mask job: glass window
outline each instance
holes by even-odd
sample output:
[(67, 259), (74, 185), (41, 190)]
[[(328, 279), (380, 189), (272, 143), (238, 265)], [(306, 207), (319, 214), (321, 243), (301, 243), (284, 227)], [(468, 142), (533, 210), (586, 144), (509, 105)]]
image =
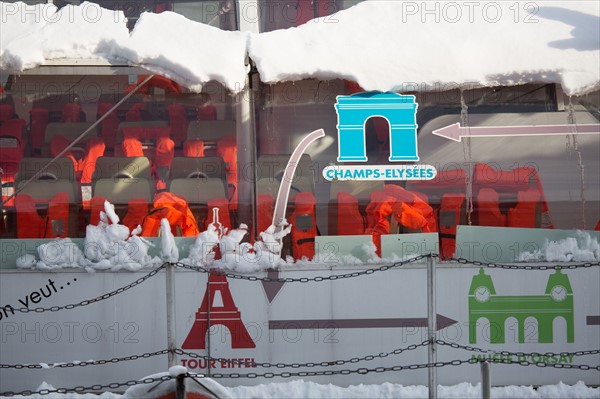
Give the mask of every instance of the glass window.
[(324, 23), (335, 23), (336, 19), (332, 15), (341, 10), (346, 9), (365, 0), (259, 0), (260, 13), (262, 20), (261, 31), (266, 32), (278, 29), (285, 29), (301, 25), (315, 18), (324, 17), (330, 17), (324, 19)]
[[(409, 162), (390, 162), (390, 121), (376, 114), (364, 123), (365, 162), (340, 162), (336, 97), (361, 92), (352, 82), (306, 80), (265, 86), (259, 100), (257, 143), (259, 162), (257, 192), (259, 196), (276, 195), (277, 177), (285, 167), (283, 162), (305, 135), (314, 130), (324, 128), (326, 135), (308, 147), (292, 179), (287, 215), (294, 227), (287, 253), (298, 259), (306, 254), (301, 246), (316, 236), (353, 235), (379, 235), (438, 232), (443, 255), (452, 256), (457, 225), (570, 229), (594, 229), (600, 218), (600, 137), (596, 135), (573, 134), (577, 128), (568, 125), (598, 124), (598, 91), (583, 97), (566, 98), (555, 84), (543, 84), (493, 88), (479, 88), (461, 91), (454, 87), (442, 87), (412, 92), (415, 97), (419, 163), (436, 167), (437, 176), (431, 181), (401, 180), (392, 173), (385, 179), (370, 181), (329, 181), (323, 177), (323, 169), (330, 164), (361, 166), (408, 166)], [(477, 136), (456, 141), (435, 135), (431, 132), (456, 123), (471, 130)], [(488, 137), (476, 129), (485, 126), (506, 128)], [(533, 127), (541, 125), (559, 126), (558, 131), (551, 127), (548, 133), (536, 134)], [(270, 169), (261, 167), (261, 159), (270, 161), (275, 166)], [(518, 126), (532, 126), (531, 130), (514, 130)], [(317, 228), (311, 229), (310, 217)]]
[[(191, 93), (166, 77), (154, 76), (127, 99), (127, 94), (146, 80), (147, 75), (106, 75), (43, 75), (8, 76), (0, 102), (0, 165), (2, 169), (3, 200), (16, 191), (17, 195), (5, 205), (6, 228), (5, 237), (20, 238), (84, 237), (86, 224), (97, 224), (106, 199), (112, 203), (120, 220), (132, 230), (139, 224), (143, 227), (142, 236), (157, 236), (161, 217), (171, 218), (173, 233), (177, 236), (195, 236), (214, 220), (209, 208), (219, 208), (219, 222), (228, 229), (239, 226), (239, 209), (251, 209), (251, 197), (239, 195), (237, 170), (238, 154), (245, 156), (247, 148), (237, 151), (236, 100), (219, 83), (209, 82), (202, 93)], [(44, 169), (51, 159), (62, 154), (59, 159)], [(87, 135), (71, 146), (87, 130)], [(170, 195), (182, 196), (185, 202)]]

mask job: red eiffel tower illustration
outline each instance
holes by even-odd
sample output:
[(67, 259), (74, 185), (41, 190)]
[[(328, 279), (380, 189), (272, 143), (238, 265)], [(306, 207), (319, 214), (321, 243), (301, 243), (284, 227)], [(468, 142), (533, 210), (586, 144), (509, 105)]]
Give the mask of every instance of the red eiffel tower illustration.
[[(209, 290), (206, 291), (201, 305), (196, 314), (196, 319), (189, 333), (182, 346), (183, 349), (206, 349), (206, 334), (210, 326), (219, 325), (223, 325), (228, 329), (232, 337), (232, 348), (236, 349), (249, 348), (255, 348), (256, 346), (249, 334), (241, 319), (241, 314), (235, 304), (231, 294), (226, 276), (211, 271), (209, 278)], [(222, 302), (222, 306), (215, 306), (215, 298), (219, 292)]]

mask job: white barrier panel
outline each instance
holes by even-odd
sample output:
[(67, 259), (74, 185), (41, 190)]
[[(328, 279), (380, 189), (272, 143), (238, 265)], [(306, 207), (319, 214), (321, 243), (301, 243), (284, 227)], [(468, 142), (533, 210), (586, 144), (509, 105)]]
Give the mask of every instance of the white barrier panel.
[[(342, 385), (390, 382), (412, 385), (427, 383), (427, 369), (362, 374), (354, 371), (427, 363), (427, 346), (417, 346), (427, 338), (426, 269), (422, 263), (354, 277), (320, 281), (276, 283), (265, 283), (212, 275), (209, 296), (207, 292), (208, 274), (181, 269), (176, 272), (176, 299), (177, 345), (193, 355), (178, 355), (178, 361), (192, 371), (206, 374), (303, 372), (351, 370), (349, 375), (321, 375), (301, 378), (318, 382)], [(63, 368), (46, 368), (50, 363), (108, 359), (159, 351), (167, 348), (164, 270), (129, 290), (96, 303), (55, 312), (21, 313), (10, 309), (61, 306), (96, 297), (130, 284), (148, 272), (89, 273), (68, 271), (57, 273), (3, 270), (0, 276), (0, 343), (2, 364), (43, 364), (39, 369), (1, 368), (0, 391), (33, 389), (44, 380), (56, 387), (101, 384), (139, 378), (167, 368), (167, 355), (111, 364)], [(598, 385), (598, 371), (501, 364), (510, 361), (572, 365), (599, 365), (599, 354), (583, 356), (562, 353), (600, 349), (600, 324), (599, 267), (540, 271), (492, 269), (440, 264), (437, 271), (438, 340), (495, 351), (524, 352), (520, 355), (486, 354), (438, 345), (438, 361), (466, 360), (486, 356), (492, 361), (491, 374), (494, 385), (515, 384), (537, 385), (563, 382), (573, 384), (582, 379), (587, 385)], [(466, 381), (479, 383), (479, 365), (466, 363), (458, 366), (447, 365), (438, 369), (438, 383), (446, 385)], [(366, 267), (312, 267), (279, 272), (282, 278), (315, 278), (363, 271)], [(318, 363), (349, 360), (333, 367), (318, 364), (313, 367), (263, 368), (258, 363)], [(266, 378), (219, 378), (223, 384), (231, 386), (264, 383)], [(210, 361), (194, 357), (205, 355), (223, 359)], [(387, 354), (407, 347), (411, 348), (399, 354)]]

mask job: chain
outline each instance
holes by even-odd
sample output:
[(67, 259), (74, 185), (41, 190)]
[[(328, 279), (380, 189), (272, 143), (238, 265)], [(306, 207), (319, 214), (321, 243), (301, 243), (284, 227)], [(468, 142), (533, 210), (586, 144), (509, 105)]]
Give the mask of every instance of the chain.
[(72, 388), (45, 389), (38, 391), (33, 391), (29, 390), (18, 392), (9, 391), (7, 392), (0, 392), (0, 396), (6, 397), (40, 395), (47, 395), (55, 393), (65, 394), (63, 393), (73, 392), (81, 394), (92, 391), (98, 391), (108, 389), (115, 389), (126, 386), (128, 387), (145, 384), (150, 384), (156, 382), (164, 382), (177, 378), (170, 375), (165, 375), (165, 376), (153, 378), (147, 378), (140, 380), (130, 380), (125, 382), (105, 384), (105, 385), (98, 384), (86, 387), (82, 386), (77, 386)]
[[(252, 379), (261, 378), (271, 378), (280, 377), (284, 378), (297, 377), (328, 376), (337, 375), (366, 374), (371, 373), (379, 373), (408, 370), (414, 370), (430, 368), (439, 368), (447, 366), (458, 366), (467, 363), (472, 363), (471, 359), (466, 360), (456, 360), (444, 362), (440, 362), (421, 364), (414, 364), (410, 365), (385, 367), (367, 368), (336, 370), (312, 371), (287, 372), (277, 373), (232, 373), (228, 374), (218, 373), (211, 373), (210, 377), (215, 379), (222, 378), (229, 378), (233, 379), (244, 378)], [(196, 374), (188, 373), (192, 377), (204, 377), (204, 374)]]
[(125, 286), (95, 298), (84, 300), (78, 303), (61, 306), (53, 306), (49, 308), (44, 308), (40, 307), (29, 309), (31, 308), (17, 308), (13, 310), (22, 313), (28, 313), (32, 312), (36, 313), (51, 312), (56, 312), (65, 309), (73, 309), (79, 307), (85, 306), (107, 299), (130, 289), (142, 283), (157, 274), (162, 269), (166, 267), (167, 263), (165, 263), (144, 276)]
[[(493, 364), (517, 364), (523, 366), (534, 366), (542, 368), (551, 367), (551, 368), (566, 369), (591, 370), (600, 371), (600, 365), (596, 366), (585, 365), (563, 364), (557, 364), (542, 362), (532, 362), (524, 360), (523, 361), (505, 360), (500, 360), (496, 361), (492, 361)], [(482, 361), (477, 360), (472, 363), (480, 362)]]
[[(588, 268), (596, 266), (600, 266), (600, 262), (589, 262), (580, 264), (566, 265), (547, 266), (543, 265), (538, 266), (526, 265), (512, 265), (504, 264), (488, 263), (477, 261), (471, 261), (464, 258), (451, 258), (448, 260), (463, 264), (471, 264), (477, 266), (491, 268), (509, 269), (513, 270), (517, 269), (524, 270), (552, 270), (569, 269)], [(437, 257), (437, 255), (433, 255), (431, 256)]]
[(168, 349), (159, 351), (144, 353), (145, 354), (127, 356), (123, 357), (103, 360), (81, 361), (74, 361), (66, 363), (54, 363), (43, 366), (42, 364), (17, 364), (13, 365), (9, 364), (0, 364), (0, 369), (35, 369), (58, 368), (64, 368), (81, 367), (97, 365), (113, 364), (125, 361), (144, 359), (169, 353)]
[(541, 353), (534, 353), (516, 352), (502, 351), (488, 350), (476, 347), (470, 346), (461, 345), (456, 343), (449, 343), (445, 341), (441, 340), (436, 340), (435, 343), (444, 346), (449, 346), (456, 349), (463, 349), (469, 351), (490, 354), (494, 354), (516, 356), (561, 356), (573, 356), (575, 357), (591, 355), (600, 354), (600, 349), (589, 350), (572, 352), (565, 352), (555, 353), (551, 352)]
[[(390, 352), (377, 354), (378, 355), (369, 355), (362, 357), (357, 357), (345, 360), (338, 360), (318, 362), (296, 363), (287, 364), (283, 363), (253, 362), (252, 365), (255, 366), (267, 368), (290, 368), (313, 367), (321, 366), (322, 367), (328, 367), (341, 365), (349, 363), (357, 363), (363, 361), (371, 361), (378, 358), (384, 358), (393, 355), (398, 355), (404, 352), (411, 351), (421, 347), (428, 346), (431, 342), (427, 340), (419, 344), (414, 344), (404, 348), (400, 348)], [(173, 352), (180, 355), (185, 355), (192, 358), (208, 360), (220, 362), (221, 361), (227, 361), (230, 359), (216, 358), (184, 351), (181, 349), (177, 349)]]
[[(427, 257), (430, 255), (421, 255), (414, 258), (404, 261), (397, 262), (389, 265), (384, 265), (378, 268), (364, 270), (351, 273), (327, 276), (319, 276), (310, 278), (306, 277), (302, 278), (279, 278), (259, 277), (248, 275), (243, 275), (228, 273), (220, 273), (220, 274), (233, 279), (252, 281), (273, 282), (279, 282), (290, 283), (297, 282), (304, 283), (313, 282), (332, 281), (340, 279), (356, 277), (373, 274), (379, 272), (401, 267), (407, 264), (414, 263)], [(208, 269), (198, 266), (187, 265), (179, 262), (174, 264), (179, 267), (203, 273), (209, 273)], [(213, 268), (210, 272), (214, 270)]]

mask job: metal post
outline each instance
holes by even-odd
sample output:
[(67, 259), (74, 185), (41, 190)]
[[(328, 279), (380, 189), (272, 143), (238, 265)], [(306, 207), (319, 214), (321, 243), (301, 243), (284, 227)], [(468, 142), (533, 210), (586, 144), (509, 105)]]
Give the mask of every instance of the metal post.
[[(208, 325), (206, 342), (207, 346), (207, 355), (210, 359), (211, 355), (211, 312), (212, 302), (211, 283), (210, 278), (213, 270), (209, 270), (207, 282), (207, 321)], [(207, 376), (210, 377), (211, 375), (211, 361), (207, 358)]]
[(481, 367), (482, 383), (481, 382), (482, 388), (482, 399), (490, 399), (491, 397), (491, 384), (489, 372), (489, 364), (487, 360), (480, 363)]
[(178, 374), (176, 378), (176, 399), (184, 399), (186, 398), (186, 394), (185, 383), (186, 374)]
[[(433, 256), (429, 255), (427, 262), (427, 286), (428, 308), (428, 338), (429, 342), (428, 351), (428, 363), (433, 364), (437, 362), (436, 333), (437, 329), (436, 310), (436, 294), (435, 264)], [(431, 399), (437, 399), (437, 367), (428, 367), (429, 397)]]
[(175, 294), (175, 265), (170, 262), (166, 268), (166, 288), (167, 310), (167, 325), (168, 355), (168, 364), (169, 368), (175, 366), (177, 363), (177, 359), (175, 351), (177, 347), (176, 342), (176, 319), (175, 315), (176, 309), (174, 292)]

